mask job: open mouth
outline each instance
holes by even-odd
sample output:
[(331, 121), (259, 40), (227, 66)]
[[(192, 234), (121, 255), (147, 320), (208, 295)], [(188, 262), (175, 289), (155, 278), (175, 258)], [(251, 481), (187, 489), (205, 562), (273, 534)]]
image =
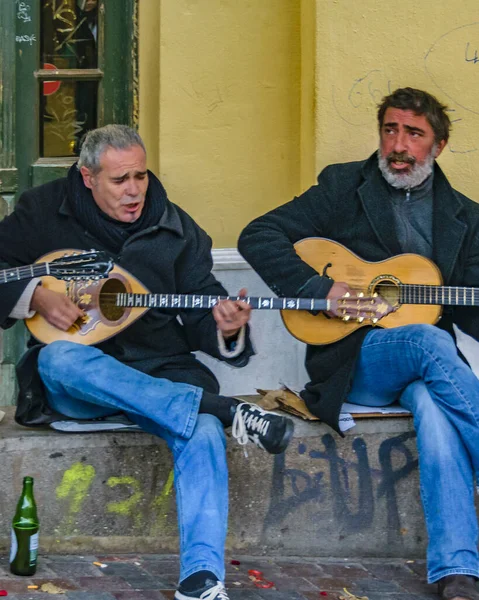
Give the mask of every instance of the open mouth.
[(124, 210), (125, 210), (130, 213), (136, 212), (138, 209), (140, 205), (140, 202), (135, 202), (137, 203), (132, 203), (124, 205), (123, 206)]
[(413, 166), (415, 162), (414, 158), (407, 155), (401, 154), (396, 154), (392, 154), (387, 157), (388, 165), (392, 168), (397, 171), (408, 170)]
[(392, 166), (397, 169), (401, 170), (403, 169), (410, 168), (411, 164), (410, 162), (402, 161), (389, 161), (390, 166)]

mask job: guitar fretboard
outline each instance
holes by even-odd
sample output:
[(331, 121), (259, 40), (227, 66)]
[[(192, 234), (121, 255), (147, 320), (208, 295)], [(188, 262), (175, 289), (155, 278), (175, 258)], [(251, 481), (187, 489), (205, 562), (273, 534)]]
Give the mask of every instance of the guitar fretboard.
[(399, 299), (400, 304), (419, 304), (440, 305), (475, 306), (479, 305), (479, 288), (447, 286), (417, 285), (399, 285), (400, 292)]
[(254, 297), (213, 296), (203, 295), (124, 293), (117, 293), (115, 306), (126, 307), (156, 308), (211, 309), (221, 300), (241, 300), (247, 303), (254, 309), (266, 310), (270, 309), (277, 310), (311, 310), (318, 311), (330, 309), (329, 301), (321, 299), (289, 298)]
[(39, 263), (31, 265), (0, 270), (0, 284), (36, 277), (40, 277), (49, 274), (49, 263)]

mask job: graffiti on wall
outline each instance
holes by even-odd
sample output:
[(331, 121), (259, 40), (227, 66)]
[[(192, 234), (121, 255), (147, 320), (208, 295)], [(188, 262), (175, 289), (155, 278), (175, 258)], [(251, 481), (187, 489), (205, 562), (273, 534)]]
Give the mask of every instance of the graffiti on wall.
[[(379, 469), (371, 467), (367, 445), (362, 437), (353, 438), (352, 447), (355, 457), (355, 461), (347, 460), (341, 456), (336, 438), (329, 434), (322, 436), (319, 450), (315, 441), (309, 449), (305, 443), (300, 443), (298, 448), (299, 454), (308, 456), (316, 464), (312, 474), (296, 468), (286, 468), (284, 455), (277, 456), (275, 462), (270, 507), (264, 522), (263, 537), (267, 539), (267, 531), (285, 521), (286, 517), (307, 503), (314, 502), (319, 505), (324, 504), (327, 499), (331, 500), (334, 520), (338, 529), (345, 535), (369, 530), (372, 526), (376, 507), (380, 501), (384, 500), (387, 513), (387, 527), (389, 542), (394, 542), (401, 534), (401, 529), (397, 493), (397, 485), (417, 469), (418, 461), (413, 447), (408, 447), (407, 442), (415, 439), (415, 432), (407, 432), (398, 436), (388, 438), (381, 443), (378, 450)], [(321, 520), (331, 518), (329, 511), (317, 511), (318, 528)]]

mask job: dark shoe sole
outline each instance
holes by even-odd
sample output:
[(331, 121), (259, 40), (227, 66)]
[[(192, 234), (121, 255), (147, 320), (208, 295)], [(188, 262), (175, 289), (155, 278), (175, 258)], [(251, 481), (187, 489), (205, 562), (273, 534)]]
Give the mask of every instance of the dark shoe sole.
[(294, 432), (294, 424), (291, 419), (287, 418), (286, 421), (286, 426), (284, 434), (282, 439), (279, 445), (275, 449), (270, 451), (271, 454), (279, 454), (284, 452), (287, 448), (293, 436)]

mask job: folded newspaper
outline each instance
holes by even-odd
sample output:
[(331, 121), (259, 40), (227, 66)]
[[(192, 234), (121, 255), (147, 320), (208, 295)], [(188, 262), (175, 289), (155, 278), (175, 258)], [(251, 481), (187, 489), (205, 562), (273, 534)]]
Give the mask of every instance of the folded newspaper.
[[(304, 401), (300, 396), (300, 392), (285, 384), (283, 384), (281, 389), (275, 390), (268, 390), (256, 389), (262, 397), (258, 403), (266, 410), (272, 410), (279, 409), (289, 413), (294, 416), (311, 421), (319, 421), (320, 419), (309, 411)], [(339, 420), (339, 429), (344, 432), (355, 426), (354, 418), (364, 418), (368, 417), (373, 418), (388, 416), (409, 416), (411, 413), (396, 403), (384, 407), (356, 405), (347, 402), (342, 405), (342, 409)]]
[(121, 414), (93, 419), (73, 419), (53, 421), (49, 426), (58, 431), (69, 433), (83, 433), (109, 431), (142, 431), (140, 427), (129, 420), (126, 416)]

